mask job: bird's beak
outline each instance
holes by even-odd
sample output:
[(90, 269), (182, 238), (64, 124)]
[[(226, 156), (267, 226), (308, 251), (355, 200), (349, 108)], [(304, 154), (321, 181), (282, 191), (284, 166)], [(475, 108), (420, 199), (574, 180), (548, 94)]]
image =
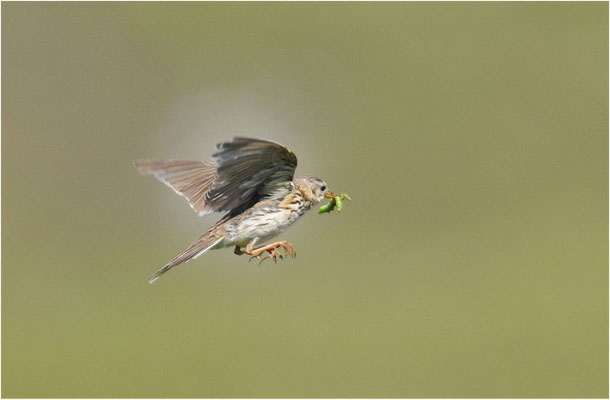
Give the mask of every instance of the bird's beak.
[(333, 192), (328, 191), (325, 195), (325, 197), (331, 199), (336, 197), (337, 196), (332, 193)]

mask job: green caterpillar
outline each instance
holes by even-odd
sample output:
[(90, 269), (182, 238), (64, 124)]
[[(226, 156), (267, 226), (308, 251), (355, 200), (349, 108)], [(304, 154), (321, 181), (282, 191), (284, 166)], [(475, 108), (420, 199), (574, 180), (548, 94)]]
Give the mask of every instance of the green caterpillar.
[(343, 200), (346, 199), (351, 201), (351, 197), (346, 193), (343, 193), (339, 196), (335, 196), (331, 198), (330, 202), (320, 207), (319, 214), (331, 212), (335, 207), (338, 212), (342, 211), (343, 205)]

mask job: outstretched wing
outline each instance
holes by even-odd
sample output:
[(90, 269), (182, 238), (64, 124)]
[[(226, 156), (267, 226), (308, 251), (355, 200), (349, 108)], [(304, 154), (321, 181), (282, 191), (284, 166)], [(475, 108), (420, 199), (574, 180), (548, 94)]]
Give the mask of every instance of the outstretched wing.
[(214, 212), (229, 212), (243, 209), (252, 205), (262, 198), (270, 196), (281, 190), (286, 190), (286, 184), (292, 181), (297, 164), (297, 157), (286, 147), (274, 142), (254, 138), (236, 137), (231, 141), (217, 144), (217, 151), (212, 157), (214, 162), (137, 160), (133, 163), (141, 174), (151, 174), (169, 186), (177, 193), (186, 198), (190, 205), (200, 216)]
[(230, 142), (221, 143), (217, 145), (218, 151), (212, 156), (217, 165), (216, 176), (212, 185), (206, 195), (206, 209), (210, 211), (231, 211), (251, 205), (260, 199), (272, 195), (279, 190), (284, 190), (287, 183), (292, 181), (297, 164), (297, 159), (293, 152), (286, 147), (274, 142), (259, 139), (240, 137), (236, 137)]
[(134, 165), (141, 174), (147, 175), (151, 174), (171, 188), (178, 194), (185, 198), (193, 209), (201, 216), (205, 214), (205, 201), (206, 195), (214, 180), (215, 176), (216, 167), (214, 163), (207, 162), (172, 160), (157, 161), (155, 160), (135, 160)]

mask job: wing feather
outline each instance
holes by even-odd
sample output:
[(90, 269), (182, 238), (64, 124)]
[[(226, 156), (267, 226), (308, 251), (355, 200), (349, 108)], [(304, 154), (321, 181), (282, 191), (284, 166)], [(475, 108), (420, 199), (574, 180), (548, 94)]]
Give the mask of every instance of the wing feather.
[(206, 195), (206, 209), (212, 211), (230, 211), (240, 209), (274, 193), (280, 188), (292, 181), (297, 164), (297, 158), (291, 150), (280, 144), (266, 140), (242, 137), (235, 137), (232, 141), (218, 144), (216, 153), (212, 156), (217, 165), (215, 181)]
[(156, 178), (170, 187), (178, 194), (186, 199), (191, 207), (201, 216), (205, 214), (205, 197), (214, 180), (216, 167), (214, 163), (207, 162), (176, 160), (166, 160), (162, 161), (150, 160), (136, 160), (134, 164), (138, 171), (144, 175), (154, 175)]
[(164, 161), (148, 160), (136, 160), (134, 164), (140, 173), (153, 175), (187, 200), (191, 206), (200, 216), (214, 212), (228, 212), (232, 214), (249, 207), (264, 198), (284, 193), (290, 189), (297, 163), (297, 158), (291, 150), (281, 144), (265, 140), (245, 137), (234, 137), (232, 141), (217, 144), (217, 153), (212, 154), (212, 162), (169, 160)]

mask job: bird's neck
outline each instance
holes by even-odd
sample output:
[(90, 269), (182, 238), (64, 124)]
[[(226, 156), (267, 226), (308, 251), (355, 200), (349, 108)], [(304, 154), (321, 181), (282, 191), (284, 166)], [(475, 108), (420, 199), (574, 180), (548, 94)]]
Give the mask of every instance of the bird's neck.
[(299, 194), (303, 199), (311, 204), (315, 204), (315, 197), (312, 191), (309, 187), (303, 180), (299, 179), (295, 179), (294, 183), (295, 185), (295, 192)]

